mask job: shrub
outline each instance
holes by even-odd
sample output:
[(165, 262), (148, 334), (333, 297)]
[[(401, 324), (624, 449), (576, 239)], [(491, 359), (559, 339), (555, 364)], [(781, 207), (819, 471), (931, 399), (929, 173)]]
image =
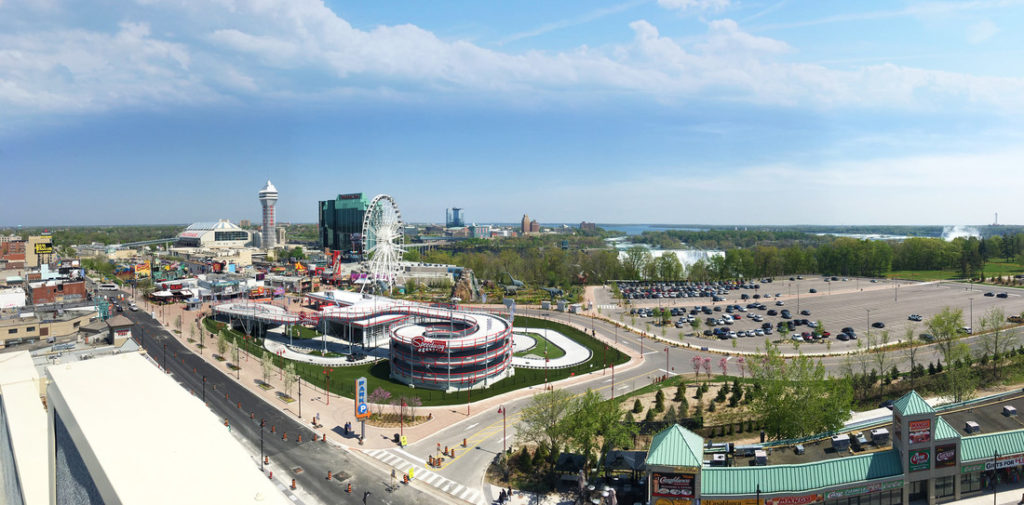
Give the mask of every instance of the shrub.
[(643, 407), (639, 399), (636, 399), (633, 406), (632, 412), (634, 413), (638, 413), (642, 412), (643, 408)]

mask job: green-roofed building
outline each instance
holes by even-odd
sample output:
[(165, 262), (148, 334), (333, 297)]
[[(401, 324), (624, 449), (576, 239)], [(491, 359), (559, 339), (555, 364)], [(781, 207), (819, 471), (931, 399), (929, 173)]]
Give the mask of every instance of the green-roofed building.
[[(707, 445), (701, 436), (676, 424), (655, 435), (645, 461), (648, 505), (896, 505), (924, 502), (933, 505), (989, 492), (991, 479), (998, 474), (1001, 490), (1006, 490), (1005, 483), (1024, 486), (1024, 428), (969, 436), (971, 419), (977, 419), (985, 426), (1005, 430), (1016, 425), (1016, 402), (1024, 408), (1024, 394), (1004, 394), (963, 404), (932, 407), (913, 390), (894, 402), (891, 417), (891, 446), (884, 442), (889, 436), (884, 418), (870, 424), (872, 441), (857, 454), (844, 447), (837, 453), (834, 447), (821, 451), (832, 433), (802, 442), (819, 446), (817, 459), (798, 464), (772, 464), (799, 461), (775, 451), (795, 451), (795, 445), (755, 444), (751, 446)], [(740, 451), (754, 452), (752, 461), (739, 458)], [(953, 426), (961, 426), (967, 424), (963, 433)]]

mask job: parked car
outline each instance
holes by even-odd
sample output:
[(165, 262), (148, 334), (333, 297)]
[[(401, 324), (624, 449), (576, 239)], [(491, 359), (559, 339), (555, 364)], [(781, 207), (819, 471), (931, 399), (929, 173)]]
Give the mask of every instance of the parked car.
[(993, 292), (987, 292), (983, 294), (985, 295), (983, 296), (988, 297), (994, 297), (995, 295), (995, 293)]
[(915, 321), (919, 322), (922, 321), (922, 316), (921, 316), (917, 314), (912, 314), (908, 316), (908, 320)]
[(883, 322), (877, 321), (871, 324), (872, 327), (881, 329), (885, 327), (885, 325)]
[(841, 341), (846, 341), (850, 340), (850, 337), (844, 332), (845, 333), (840, 333), (837, 335), (837, 339)]
[(922, 341), (927, 342), (933, 342), (935, 339), (933, 335), (927, 333), (923, 333), (919, 336)]
[(810, 316), (811, 314), (809, 310), (803, 309), (805, 310), (801, 310), (800, 313), (801, 315)]
[(999, 298), (1008, 298), (1008, 293), (1004, 292), (1001, 292), (996, 295)]
[(817, 290), (813, 288), (812, 287), (809, 291), (809, 293), (813, 293), (811, 294), (817, 293)]
[(841, 331), (845, 333), (852, 333), (855, 331), (850, 327), (843, 327)]
[(775, 303), (776, 306), (783, 306), (786, 304), (783, 301), (779, 300), (778, 299)]
[(774, 316), (778, 315), (778, 312), (772, 308), (765, 313), (769, 316)]
[(973, 334), (973, 330), (972, 327), (966, 326), (965, 326), (960, 329), (960, 330), (962, 333), (969, 334)]

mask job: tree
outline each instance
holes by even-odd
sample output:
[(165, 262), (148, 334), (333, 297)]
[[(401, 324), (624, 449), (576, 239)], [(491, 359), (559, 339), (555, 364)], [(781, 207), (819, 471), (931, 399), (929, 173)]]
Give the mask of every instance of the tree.
[(917, 360), (918, 346), (913, 345), (914, 331), (911, 326), (907, 325), (904, 329), (904, 343), (911, 345), (907, 350), (907, 356), (910, 362), (910, 370), (911, 384), (915, 381), (916, 377), (915, 375), (917, 367)]
[(367, 400), (374, 408), (378, 417), (382, 415), (384, 406), (390, 400), (392, 396), (391, 392), (388, 391), (379, 386), (367, 396)]
[(644, 420), (649, 423), (655, 421), (656, 417), (655, 408), (651, 407), (653, 408), (648, 409)]
[(641, 401), (639, 399), (635, 399), (632, 411), (634, 413), (638, 413), (642, 412), (643, 408)]
[(261, 366), (262, 375), (264, 383), (268, 383), (271, 375), (273, 366), (274, 366), (272, 354), (266, 351), (262, 351), (260, 356)]
[(182, 316), (183, 315), (179, 314), (175, 317), (174, 322), (174, 326), (178, 333), (180, 333), (182, 329), (183, 325)]
[(681, 383), (677, 385), (675, 394), (672, 401), (685, 401), (685, 391), (686, 387), (685, 383)]
[(231, 341), (230, 354), (232, 362), (237, 366), (240, 366), (239, 361), (239, 348), (237, 343), (237, 339)]
[(953, 309), (947, 306), (945, 307), (937, 314), (928, 319), (927, 324), (930, 333), (933, 335), (946, 364), (950, 363), (950, 355), (960, 335), (960, 328), (963, 327), (963, 312), (961, 308)]
[(878, 370), (883, 371), (887, 369), (889, 347), (888, 346), (890, 336), (888, 330), (883, 330), (880, 335), (876, 336), (869, 334), (867, 335), (869, 348), (873, 348), (873, 358)]
[(991, 357), (991, 372), (993, 379), (999, 380), (1001, 368), (999, 365), (1007, 352), (1016, 346), (1016, 334), (1004, 330), (1005, 314), (1003, 310), (997, 307), (987, 311), (980, 321), (980, 326), (982, 333), (982, 351)]
[(284, 387), (284, 391), (286, 395), (290, 397), (292, 388), (297, 380), (297, 376), (294, 362), (289, 362), (285, 367), (283, 377)]
[[(608, 451), (616, 447), (625, 447), (631, 443), (637, 428), (635, 424), (621, 422), (623, 415), (617, 402), (604, 400), (598, 392), (589, 390), (582, 395), (573, 399), (569, 411), (559, 423), (562, 427), (561, 431), (566, 434), (566, 444), (568, 448), (587, 457), (588, 468), (595, 449), (599, 449), (601, 461)], [(601, 445), (596, 445), (600, 439)]]
[(516, 459), (517, 466), (522, 473), (527, 474), (531, 473), (533, 470), (533, 456), (529, 452), (527, 447), (523, 446), (519, 454)]
[(809, 357), (802, 355), (787, 361), (775, 345), (768, 343), (762, 355), (747, 362), (756, 385), (751, 398), (751, 411), (759, 417), (767, 434), (774, 439), (791, 438), (838, 429), (849, 416), (853, 393), (849, 379), (828, 379), (822, 361), (813, 362)]
[(947, 361), (946, 366), (946, 391), (952, 398), (954, 402), (960, 402), (970, 399), (973, 395), (976, 386), (970, 363), (971, 356), (969, 347), (964, 342), (960, 342), (952, 347), (949, 357), (952, 361)]
[(516, 437), (521, 443), (528, 442), (545, 442), (552, 446), (563, 446), (564, 436), (562, 422), (573, 406), (572, 394), (566, 390), (555, 389), (548, 392), (533, 396), (532, 400), (521, 412), (520, 420), (516, 425)]
[(670, 424), (674, 424), (678, 421), (678, 417), (677, 412), (674, 405), (670, 405), (666, 411), (663, 417), (663, 421)]
[(628, 248), (623, 262), (624, 274), (628, 279), (639, 280), (647, 269), (647, 265), (654, 260), (650, 249), (639, 245)]
[(655, 405), (654, 410), (659, 413), (664, 411), (664, 402), (665, 396), (663, 390), (659, 388), (655, 396)]
[(223, 331), (218, 333), (217, 342), (217, 346), (218, 354), (222, 356), (227, 352), (228, 346), (227, 339)]

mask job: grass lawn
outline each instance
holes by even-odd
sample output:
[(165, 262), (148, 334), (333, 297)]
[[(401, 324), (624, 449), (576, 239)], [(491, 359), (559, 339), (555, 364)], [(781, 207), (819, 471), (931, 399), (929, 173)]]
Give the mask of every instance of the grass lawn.
[(313, 329), (308, 328), (299, 325), (295, 325), (290, 328), (289, 332), (293, 338), (306, 339), (312, 339), (321, 337), (323, 335), (321, 333)]
[(521, 357), (529, 355), (541, 356), (545, 356), (545, 348), (547, 359), (554, 359), (562, 357), (565, 355), (565, 351), (556, 345), (550, 342), (539, 334), (530, 332), (526, 335), (528, 335), (536, 340), (536, 344), (533, 348), (514, 354), (518, 357)]
[[(371, 364), (348, 367), (336, 367), (330, 373), (329, 388), (332, 394), (353, 398), (355, 378), (366, 377), (371, 392), (379, 387), (391, 393), (393, 398), (406, 397), (418, 397), (424, 406), (451, 405), (466, 403), (469, 396), (468, 392), (448, 393), (433, 390), (415, 389), (389, 378), (390, 368), (388, 359)], [(563, 334), (591, 350), (592, 358), (581, 364), (569, 368), (547, 371), (547, 379), (552, 382), (574, 375), (600, 370), (603, 365), (620, 365), (628, 361), (628, 356), (612, 348), (605, 349), (605, 345), (582, 331), (562, 324), (546, 320), (517, 316), (516, 323), (524, 327), (553, 329)], [(474, 401), (535, 385), (545, 383), (545, 370), (517, 369), (514, 376), (495, 383), (485, 390), (473, 390), (471, 395)], [(311, 385), (320, 390), (328, 385), (326, 368), (317, 365), (294, 362), (296, 371), (300, 376), (305, 387)], [(261, 344), (250, 339), (241, 339), (241, 333), (227, 329), (225, 324), (206, 318), (204, 322), (205, 329), (215, 333), (222, 330), (229, 340), (238, 339), (240, 347), (257, 356), (263, 352)], [(277, 356), (273, 356), (275, 367), (280, 367), (287, 361)], [(279, 380), (280, 372), (276, 370), (271, 380)]]
[(893, 278), (898, 279), (918, 281), (953, 280), (960, 279), (959, 272), (952, 270), (903, 270), (890, 272), (885, 276), (891, 279)]

